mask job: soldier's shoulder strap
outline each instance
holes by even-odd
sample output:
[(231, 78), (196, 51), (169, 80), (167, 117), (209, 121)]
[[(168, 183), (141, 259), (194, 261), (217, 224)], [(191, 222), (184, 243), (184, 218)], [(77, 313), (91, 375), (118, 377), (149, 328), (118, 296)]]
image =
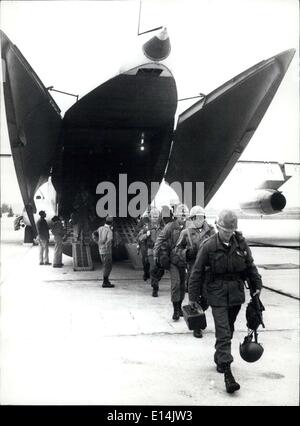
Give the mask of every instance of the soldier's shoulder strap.
[(188, 237), (189, 243), (191, 248), (193, 248), (193, 245), (190, 232), (190, 228), (186, 228), (186, 232)]

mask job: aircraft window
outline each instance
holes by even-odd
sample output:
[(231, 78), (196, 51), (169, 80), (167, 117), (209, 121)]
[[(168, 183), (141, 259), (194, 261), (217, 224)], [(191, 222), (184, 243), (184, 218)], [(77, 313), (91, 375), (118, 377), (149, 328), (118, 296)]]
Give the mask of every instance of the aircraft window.
[(149, 74), (158, 76), (162, 73), (162, 69), (154, 68), (139, 68), (139, 71), (138, 69), (137, 75), (142, 74)]

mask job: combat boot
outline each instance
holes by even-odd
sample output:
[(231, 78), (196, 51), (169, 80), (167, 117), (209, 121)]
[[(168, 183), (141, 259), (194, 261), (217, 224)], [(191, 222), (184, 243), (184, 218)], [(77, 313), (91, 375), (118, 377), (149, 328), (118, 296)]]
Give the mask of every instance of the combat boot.
[(201, 338), (203, 337), (202, 330), (200, 329), (196, 330), (193, 331), (193, 336), (197, 338)]
[(172, 318), (174, 321), (178, 321), (180, 318), (179, 302), (173, 302), (173, 306), (174, 310)]
[(179, 301), (178, 304), (179, 313), (180, 317), (183, 317), (183, 313), (181, 305), (182, 303), (182, 301)]
[(108, 278), (109, 277), (104, 277), (103, 280), (102, 287), (105, 288), (113, 288), (116, 287), (112, 284), (111, 283)]
[(224, 375), (225, 385), (227, 393), (232, 393), (240, 389), (240, 385), (236, 382), (231, 370), (230, 366), (228, 366), (225, 368)]
[(143, 276), (143, 280), (146, 281), (150, 278), (150, 276), (149, 272), (144, 272)]
[(152, 293), (152, 297), (158, 297), (158, 289), (154, 288), (153, 287)]

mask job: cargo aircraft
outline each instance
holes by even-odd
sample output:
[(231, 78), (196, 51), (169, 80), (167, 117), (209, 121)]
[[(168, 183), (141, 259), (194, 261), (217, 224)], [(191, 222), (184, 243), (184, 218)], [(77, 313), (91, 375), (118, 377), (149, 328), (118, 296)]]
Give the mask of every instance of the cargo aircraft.
[[(288, 50), (260, 62), (228, 81), (207, 95), (203, 95), (190, 107), (180, 114), (176, 114), (178, 101), (175, 78), (165, 62), (171, 50), (171, 42), (166, 28), (159, 28), (141, 47), (139, 62), (100, 85), (73, 104), (62, 117), (58, 106), (47, 89), (19, 50), (5, 34), (1, 31), (1, 48), (3, 75), (3, 88), (8, 129), (12, 155), (27, 218), (27, 235), (36, 236), (37, 199), (40, 186), (46, 182), (51, 188), (51, 199), (48, 203), (51, 207), (51, 213), (59, 214), (68, 222), (75, 208), (78, 191), (82, 187), (87, 194), (94, 210), (99, 196), (95, 193), (98, 182), (109, 181), (118, 188), (120, 174), (126, 174), (128, 184), (142, 180), (150, 190), (151, 182), (160, 182), (164, 179), (167, 183), (204, 182), (204, 207), (208, 204), (242, 154), (267, 110), (280, 84), (295, 53), (294, 49)], [(284, 196), (273, 185), (269, 192), (265, 186), (257, 198), (249, 200), (248, 208), (257, 208), (261, 205), (267, 206), (267, 215), (282, 210), (285, 205)], [(133, 218), (118, 218), (119, 206), (116, 213), (118, 219), (121, 240), (132, 242), (132, 234), (130, 230), (135, 223)], [(70, 254), (71, 243), (67, 241), (64, 248), (65, 254)], [(192, 202), (196, 199), (194, 192)]]

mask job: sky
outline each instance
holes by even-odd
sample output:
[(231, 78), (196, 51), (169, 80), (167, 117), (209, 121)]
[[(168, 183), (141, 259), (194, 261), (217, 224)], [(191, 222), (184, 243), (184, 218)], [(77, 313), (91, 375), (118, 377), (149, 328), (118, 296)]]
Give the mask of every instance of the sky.
[[(248, 160), (299, 162), (299, 50), (299, 13), (297, 0), (148, 0), (143, 0), (141, 9), (140, 32), (162, 25), (167, 26), (171, 42), (171, 53), (165, 63), (172, 71), (176, 80), (179, 99), (201, 93), (207, 94), (231, 78), (255, 64), (287, 49), (296, 48), (296, 54), (271, 105), (241, 158)], [(54, 88), (82, 96), (133, 63), (140, 55), (142, 42), (152, 35), (137, 36), (139, 9), (139, 0), (107, 1), (3, 1), (1, 3), (1, 28), (18, 47), (46, 86), (54, 86)], [(235, 179), (236, 167), (209, 205), (215, 207), (229, 205), (236, 206), (239, 194), (243, 192), (250, 175), (246, 173), (243, 179)], [(1, 200), (14, 204), (21, 200), (11, 159), (1, 159)], [(295, 170), (295, 176), (282, 187), (287, 193), (288, 205), (299, 205), (299, 171)], [(1, 153), (9, 153), (9, 147), (2, 93), (1, 96)], [(51, 92), (63, 113), (74, 103), (75, 98)], [(184, 110), (190, 103), (180, 102), (180, 110)]]

